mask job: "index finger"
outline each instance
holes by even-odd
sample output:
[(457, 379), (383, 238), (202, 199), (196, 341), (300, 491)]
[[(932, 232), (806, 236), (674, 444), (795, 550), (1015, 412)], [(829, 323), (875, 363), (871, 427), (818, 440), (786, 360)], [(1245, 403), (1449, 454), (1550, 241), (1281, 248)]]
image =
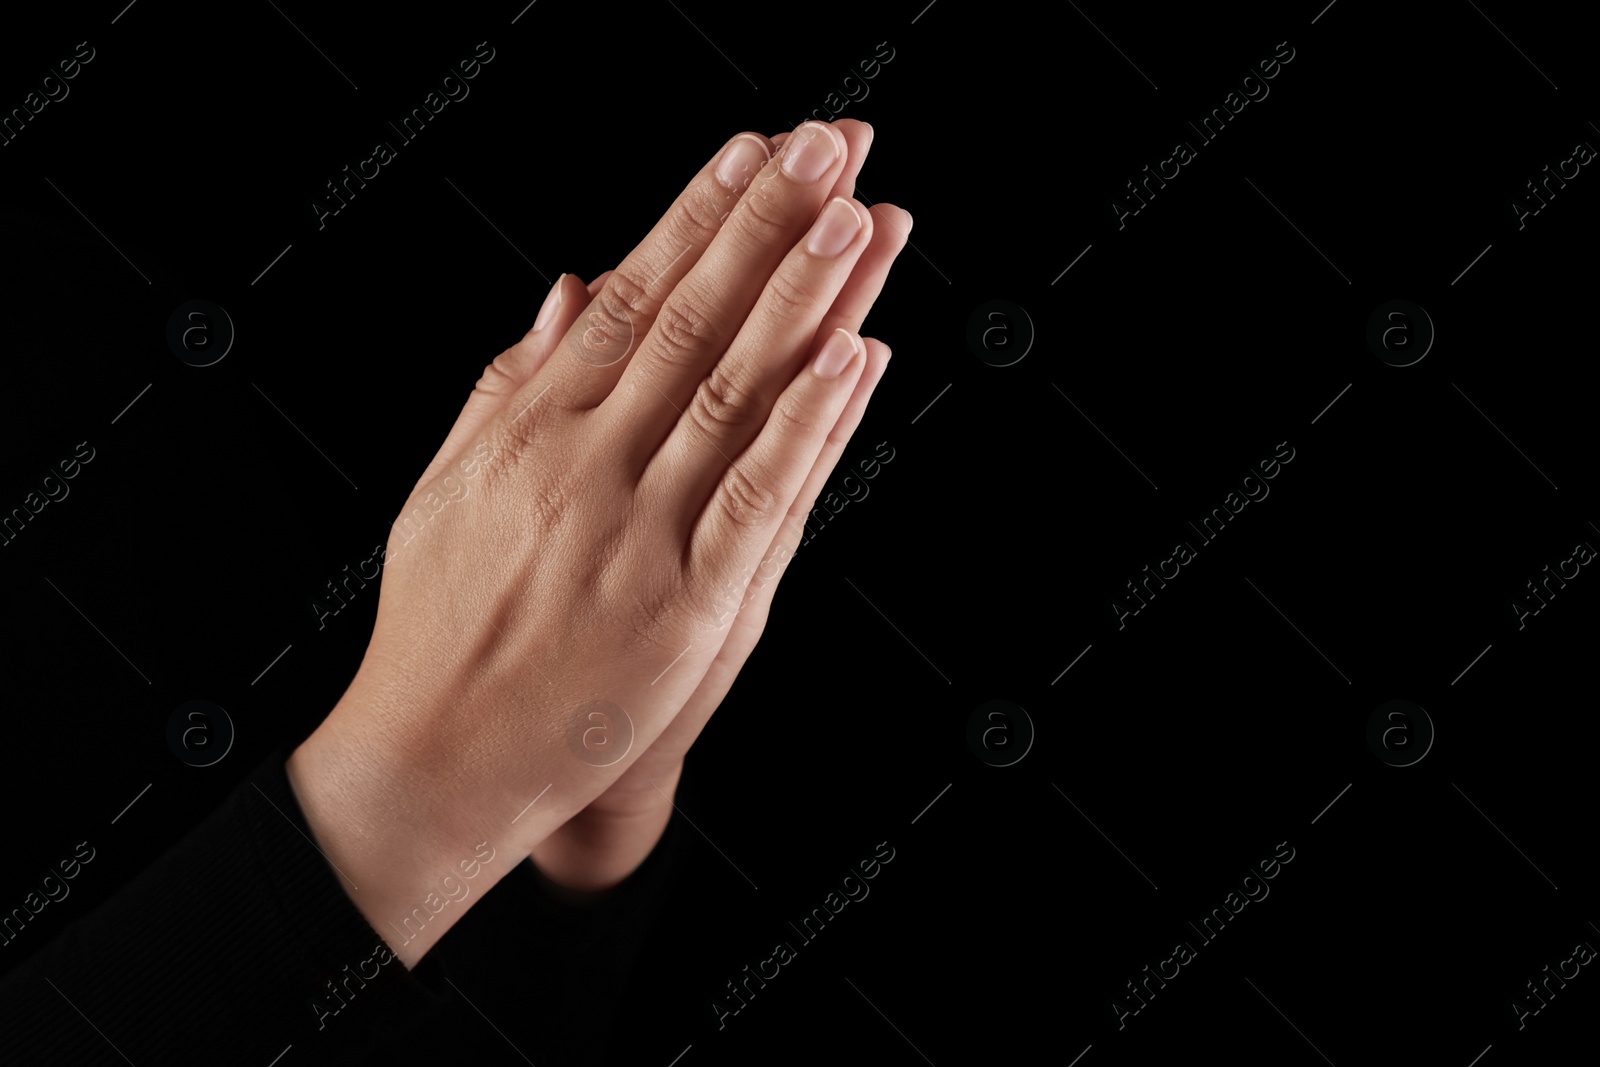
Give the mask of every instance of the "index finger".
[(749, 132), (736, 135), (697, 173), (647, 235), (612, 272), (526, 389), (551, 390), (546, 404), (577, 411), (595, 407), (608, 396), (633, 348), (650, 328), (664, 298), (698, 260), (750, 182), (771, 158), (772, 150), (765, 137)]

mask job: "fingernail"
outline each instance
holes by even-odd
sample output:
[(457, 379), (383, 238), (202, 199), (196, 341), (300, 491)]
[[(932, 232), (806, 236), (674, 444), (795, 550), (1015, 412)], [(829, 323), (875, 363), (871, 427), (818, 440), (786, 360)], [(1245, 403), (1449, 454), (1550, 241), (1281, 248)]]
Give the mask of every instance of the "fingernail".
[(746, 134), (735, 138), (724, 150), (715, 171), (718, 180), (727, 188), (734, 191), (742, 191), (770, 158), (767, 148), (754, 136)]
[(906, 212), (907, 219), (906, 228), (908, 235), (914, 224), (914, 220), (910, 212)]
[(849, 202), (841, 197), (835, 197), (826, 207), (813, 225), (807, 243), (807, 249), (811, 254), (824, 258), (833, 258), (840, 254), (850, 245), (863, 226), (859, 214)]
[(554, 316), (561, 303), (561, 284), (566, 275), (564, 273), (559, 276), (537, 314), (533, 327), (535, 331), (543, 329)]
[(831, 129), (821, 123), (807, 122), (786, 143), (781, 168), (785, 174), (795, 181), (808, 184), (820, 180), (838, 158), (841, 150), (838, 139)]
[(852, 335), (842, 328), (838, 328), (831, 334), (816, 358), (813, 368), (814, 373), (820, 378), (829, 379), (837, 378), (853, 360), (858, 352), (857, 343)]

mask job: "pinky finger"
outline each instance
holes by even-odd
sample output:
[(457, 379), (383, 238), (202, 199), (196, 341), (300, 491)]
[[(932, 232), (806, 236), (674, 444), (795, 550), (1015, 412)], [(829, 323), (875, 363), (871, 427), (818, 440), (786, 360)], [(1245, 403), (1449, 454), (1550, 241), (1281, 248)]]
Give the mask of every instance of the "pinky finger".
[[(828, 438), (801, 490), (763, 558), (772, 561), (786, 561), (806, 539), (805, 523), (846, 447), (860, 424), (874, 391), (884, 374), (891, 356), (891, 348), (877, 338), (862, 338), (866, 353), (866, 364), (855, 389)], [(766, 596), (772, 595), (770, 585)]]
[(868, 361), (868, 348), (856, 334), (840, 327), (825, 335), (811, 359), (776, 400), (764, 428), (728, 467), (690, 533), (687, 557), (688, 579), (711, 597), (714, 590), (743, 589), (809, 483), (820, 458), (854, 397)]

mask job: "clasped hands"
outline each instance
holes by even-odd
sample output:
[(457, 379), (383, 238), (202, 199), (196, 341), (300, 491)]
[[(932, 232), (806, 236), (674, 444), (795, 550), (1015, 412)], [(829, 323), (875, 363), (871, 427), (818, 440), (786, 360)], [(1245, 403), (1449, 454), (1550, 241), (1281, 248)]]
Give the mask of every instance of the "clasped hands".
[(527, 856), (552, 883), (584, 893), (617, 885), (648, 856), (667, 824), (684, 756), (720, 703), (761, 635), (777, 584), (803, 534), (803, 522), (857, 426), (891, 355), (886, 344), (858, 333), (911, 229), (909, 213), (882, 203), (869, 209), (851, 196), (873, 135), (867, 124), (808, 122), (786, 136), (737, 135), (697, 173), (642, 242), (615, 267), (586, 284), (567, 273), (553, 287), (526, 336), (490, 363), (402, 510), (388, 547), (374, 632), (356, 677), (324, 723), (291, 755), (286, 772), (317, 841), (356, 906), (410, 968), (467, 909), (449, 907), (425, 924), (402, 923), (463, 857), (487, 841), (494, 856), (472, 886), (481, 891)]

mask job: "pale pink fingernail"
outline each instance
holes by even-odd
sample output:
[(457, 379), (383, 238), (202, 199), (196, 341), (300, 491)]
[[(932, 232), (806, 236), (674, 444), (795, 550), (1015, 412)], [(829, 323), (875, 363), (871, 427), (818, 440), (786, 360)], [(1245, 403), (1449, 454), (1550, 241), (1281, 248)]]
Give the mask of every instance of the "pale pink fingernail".
[(746, 134), (736, 138), (727, 146), (718, 162), (715, 173), (718, 179), (725, 187), (736, 192), (744, 190), (753, 178), (770, 159), (766, 146), (754, 136)]
[(862, 220), (859, 214), (847, 200), (837, 196), (825, 208), (812, 227), (806, 247), (811, 254), (824, 258), (833, 258), (840, 254), (850, 245), (862, 228)]
[(808, 122), (795, 131), (786, 143), (781, 168), (786, 175), (798, 182), (809, 184), (821, 180), (841, 154), (841, 141), (831, 128), (819, 122)]
[(537, 314), (533, 327), (535, 331), (543, 329), (555, 315), (561, 303), (561, 284), (566, 275), (564, 273), (559, 276)]
[(851, 363), (859, 350), (855, 338), (849, 331), (839, 328), (830, 335), (815, 360), (813, 370), (818, 377), (826, 379), (837, 378)]

